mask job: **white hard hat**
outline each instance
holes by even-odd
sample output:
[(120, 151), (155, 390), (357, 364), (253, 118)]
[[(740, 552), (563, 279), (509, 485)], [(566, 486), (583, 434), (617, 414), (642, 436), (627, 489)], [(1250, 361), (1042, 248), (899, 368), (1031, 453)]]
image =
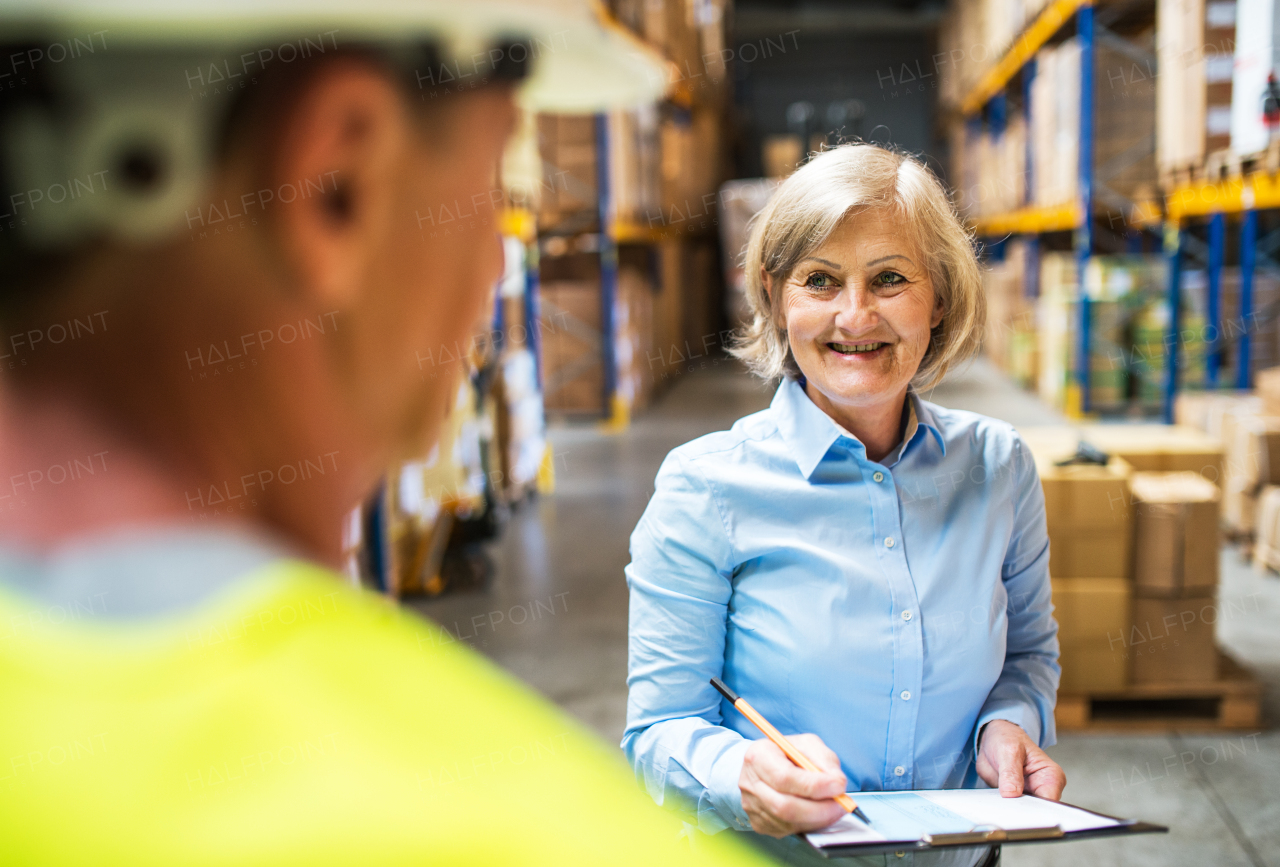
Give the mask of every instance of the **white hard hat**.
[(219, 0), (215, 3), (189, 3), (172, 0), (5, 0), (0, 6), (0, 176), (4, 184), (0, 223), (15, 225), (25, 244), (54, 249), (94, 233), (145, 241), (180, 227), (207, 180), (217, 139), (229, 107), (263, 70), (345, 47), (374, 48), (408, 74), (425, 99), (467, 89), (489, 80), (521, 78), (520, 103), (532, 110), (577, 113), (644, 104), (662, 96), (666, 70), (660, 57), (605, 18), (588, 0), (547, 0), (516, 5), (470, 0), (372, 0)]

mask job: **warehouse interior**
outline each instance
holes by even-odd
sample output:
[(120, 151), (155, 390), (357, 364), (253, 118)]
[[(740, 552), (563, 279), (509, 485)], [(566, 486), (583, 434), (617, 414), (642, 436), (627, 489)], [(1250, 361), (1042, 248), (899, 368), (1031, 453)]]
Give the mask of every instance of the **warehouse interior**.
[[(127, 48), (93, 61), (141, 91), (157, 81), (158, 109), (100, 93), (90, 63), (64, 79), (0, 71), (0, 180), (84, 142), (38, 112), (73, 116), (94, 98), (126, 119), (175, 130), (171, 164), (137, 136), (120, 167), (132, 211), (104, 195), (59, 210), (9, 198), (14, 213), (0, 218), (0, 323), (42, 304), (8, 306), (9, 262), (96, 291), (94, 267), (115, 282), (191, 279), (190, 297), (103, 306), (101, 341), (36, 354), (32, 334), (15, 325), (0, 386), (0, 463), (11, 466), (8, 524), (0, 524), (0, 864), (11, 835), (25, 863), (86, 863), (65, 823), (90, 812), (84, 839), (118, 839), (106, 805), (151, 805), (165, 832), (141, 833), (140, 865), (203, 858), (243, 863), (665, 863), (647, 841), (630, 851), (573, 809), (644, 829), (655, 799), (689, 863), (822, 863), (790, 825), (775, 850), (748, 835), (716, 850), (701, 831), (758, 830), (745, 769), (727, 807), (698, 746), (724, 733), (776, 744), (786, 772), (817, 773), (775, 737), (764, 709), (786, 736), (809, 714), (842, 732), (886, 711), (869, 738), (865, 795), (998, 787), (982, 738), (1023, 750), (1000, 754), (1025, 792), (1057, 800), (1036, 740), (1067, 781), (1060, 798), (1104, 825), (974, 821), (929, 836), (877, 837), (873, 861), (894, 864), (1280, 867), (1280, 0), (530, 0), (513, 22), (563, 21), (527, 43), (509, 40), (502, 6), (430, 3), (432, 25), (479, 30), (497, 20), (488, 69), (467, 86), (412, 70), (428, 117), (470, 117), (472, 150), (511, 112), (510, 136), (483, 168), (455, 136), (396, 163), (460, 181), (361, 198), (362, 162), (376, 166), (390, 145), (343, 163), (341, 181), (242, 221), (229, 242), (215, 205), (176, 216), (209, 167), (254, 152), (198, 144), (226, 96), (229, 130), (323, 153), (329, 140), (289, 126), (295, 115), (235, 100), (260, 73), (268, 99), (292, 99), (318, 67), (354, 92), (411, 79), (396, 63), (440, 60), (437, 44), (370, 49), (391, 14), (333, 58), (271, 77), (261, 68), (225, 90), (162, 71), (184, 55), (170, 45), (130, 70)], [(833, 151), (907, 156), (895, 177), (935, 176), (945, 197), (937, 223), (954, 227), (954, 248), (922, 250), (931, 277), (973, 271), (972, 354), (923, 384), (909, 372), (892, 397), (895, 441), (874, 457), (857, 415), (878, 402), (831, 401), (775, 306), (778, 286), (855, 221), (907, 208), (845, 208), (823, 237), (812, 214), (783, 276), (772, 221), (795, 220), (790, 194)], [(399, 285), (404, 312), (375, 294), (325, 285), (278, 302), (255, 255), (275, 255), (303, 208), (327, 209), (309, 236), (323, 252), (369, 201), (396, 203), (361, 266), (332, 272)], [(116, 508), (153, 536), (135, 561), (110, 548), (111, 609), (53, 622), (101, 576), (61, 549)], [(113, 471), (74, 490), (28, 470), (45, 444), (106, 443)], [(464, 337), (416, 344), (415, 324), (456, 323), (496, 228), (500, 253)], [(561, 74), (563, 111), (523, 102), (541, 62), (601, 63), (601, 86)], [(960, 277), (918, 310), (922, 358), (933, 362), (960, 308)], [(60, 766), (81, 718), (111, 720), (107, 757)], [(293, 596), (263, 602), (232, 579), (322, 598), (315, 621), (267, 623)], [(844, 360), (900, 348), (878, 332), (810, 341)], [(849, 612), (880, 618), (866, 659), (837, 658)], [(880, 678), (875, 696), (798, 669), (805, 638), (834, 673)], [(747, 695), (749, 647), (784, 661), (774, 695)], [(322, 729), (341, 746), (301, 768), (265, 768)], [(855, 515), (801, 519), (819, 488), (845, 485)], [(554, 759), (515, 768), (507, 759), (553, 730), (573, 745)], [(823, 578), (807, 569), (830, 554), (842, 613), (810, 603)], [(810, 465), (757, 444), (831, 435)], [(924, 548), (998, 558), (915, 573)], [(144, 252), (60, 264), (58, 243)], [(46, 418), (12, 397), (74, 384)], [(990, 579), (992, 599), (950, 610), (937, 600)], [(727, 567), (737, 538), (787, 541)], [(953, 460), (922, 498), (901, 479)], [(77, 399), (121, 426), (78, 429)], [(341, 444), (276, 469), (283, 447)], [(686, 687), (697, 713), (665, 713), (667, 695)], [(662, 72), (631, 89), (608, 77), (619, 70)], [(511, 829), (482, 814), (510, 792)], [(22, 15), (0, 42), (35, 46)], [(922, 745), (949, 724), (943, 762)], [(148, 632), (128, 618), (168, 618), (168, 633)], [(144, 20), (138, 45), (174, 24)]]
[[(1170, 826), (1167, 836), (1006, 849), (1004, 864), (1280, 864), (1279, 736), (1280, 492), (1280, 268), (1275, 259), (1280, 144), (1273, 115), (1258, 112), (1266, 85), (1241, 71), (1243, 52), (1274, 50), (1235, 36), (1242, 21), (1268, 4), (1214, 0), (865, 2), (676, 0), (613, 0), (610, 14), (672, 63), (665, 100), (627, 113), (532, 118), (511, 153), (508, 275), (470, 401), (460, 401), (455, 435), (472, 438), (470, 465), (412, 464), (392, 470), (380, 500), (365, 507), (351, 569), (439, 625), (431, 641), (467, 643), (617, 744), (626, 710), (628, 539), (651, 497), (657, 468), (671, 449), (768, 406), (773, 391), (725, 352), (743, 317), (741, 257), (748, 221), (806, 156), (847, 141), (873, 141), (917, 155), (944, 179), (980, 250), (988, 314), (983, 353), (924, 397), (1014, 423), (1032, 449), (1046, 490), (1063, 671), (1054, 757), (1068, 774), (1067, 801)], [(1141, 655), (1141, 627), (1188, 609), (1202, 612), (1175, 652)], [(1104, 453), (1100, 462), (1058, 467), (1083, 441)]]

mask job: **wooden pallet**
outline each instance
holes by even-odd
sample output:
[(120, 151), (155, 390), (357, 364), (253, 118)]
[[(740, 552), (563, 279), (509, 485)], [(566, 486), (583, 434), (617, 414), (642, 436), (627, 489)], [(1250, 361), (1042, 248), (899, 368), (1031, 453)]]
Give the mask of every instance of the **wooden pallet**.
[(1059, 695), (1055, 715), (1058, 731), (1123, 732), (1197, 732), (1233, 730), (1259, 730), (1261, 722), (1261, 683), (1254, 674), (1243, 667), (1233, 658), (1219, 650), (1219, 678), (1208, 682), (1134, 685), (1122, 690)]

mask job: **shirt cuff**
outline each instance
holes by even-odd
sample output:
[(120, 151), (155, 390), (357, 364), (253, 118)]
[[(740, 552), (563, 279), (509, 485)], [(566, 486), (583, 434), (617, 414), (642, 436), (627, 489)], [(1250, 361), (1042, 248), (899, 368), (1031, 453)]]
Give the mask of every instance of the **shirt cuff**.
[[(751, 831), (751, 824), (743, 808), (739, 782), (746, 751), (753, 741), (744, 738), (730, 747), (717, 759), (712, 767), (707, 789), (711, 804), (715, 811), (728, 827), (742, 831)], [(699, 820), (700, 827), (704, 820), (700, 815)]]
[(975, 725), (973, 747), (976, 758), (980, 745), (980, 736), (984, 725), (995, 720), (1003, 720), (1011, 722), (1022, 728), (1034, 743), (1041, 746), (1041, 723), (1039, 712), (1034, 708), (1024, 703), (1013, 701), (997, 701), (984, 708)]

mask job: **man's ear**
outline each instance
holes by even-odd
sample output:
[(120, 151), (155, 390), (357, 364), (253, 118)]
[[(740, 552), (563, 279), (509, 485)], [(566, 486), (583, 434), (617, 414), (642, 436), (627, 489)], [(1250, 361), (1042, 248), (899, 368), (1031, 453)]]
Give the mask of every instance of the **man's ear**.
[[(293, 94), (281, 118), (268, 171), (269, 188), (278, 199), (263, 210), (277, 228), (286, 266), (297, 288), (321, 303), (343, 305), (359, 293), (363, 274), (376, 253), (392, 215), (397, 168), (411, 135), (404, 106), (395, 84), (367, 63), (342, 59), (322, 67)], [(291, 201), (284, 200), (294, 190), (298, 191)]]

